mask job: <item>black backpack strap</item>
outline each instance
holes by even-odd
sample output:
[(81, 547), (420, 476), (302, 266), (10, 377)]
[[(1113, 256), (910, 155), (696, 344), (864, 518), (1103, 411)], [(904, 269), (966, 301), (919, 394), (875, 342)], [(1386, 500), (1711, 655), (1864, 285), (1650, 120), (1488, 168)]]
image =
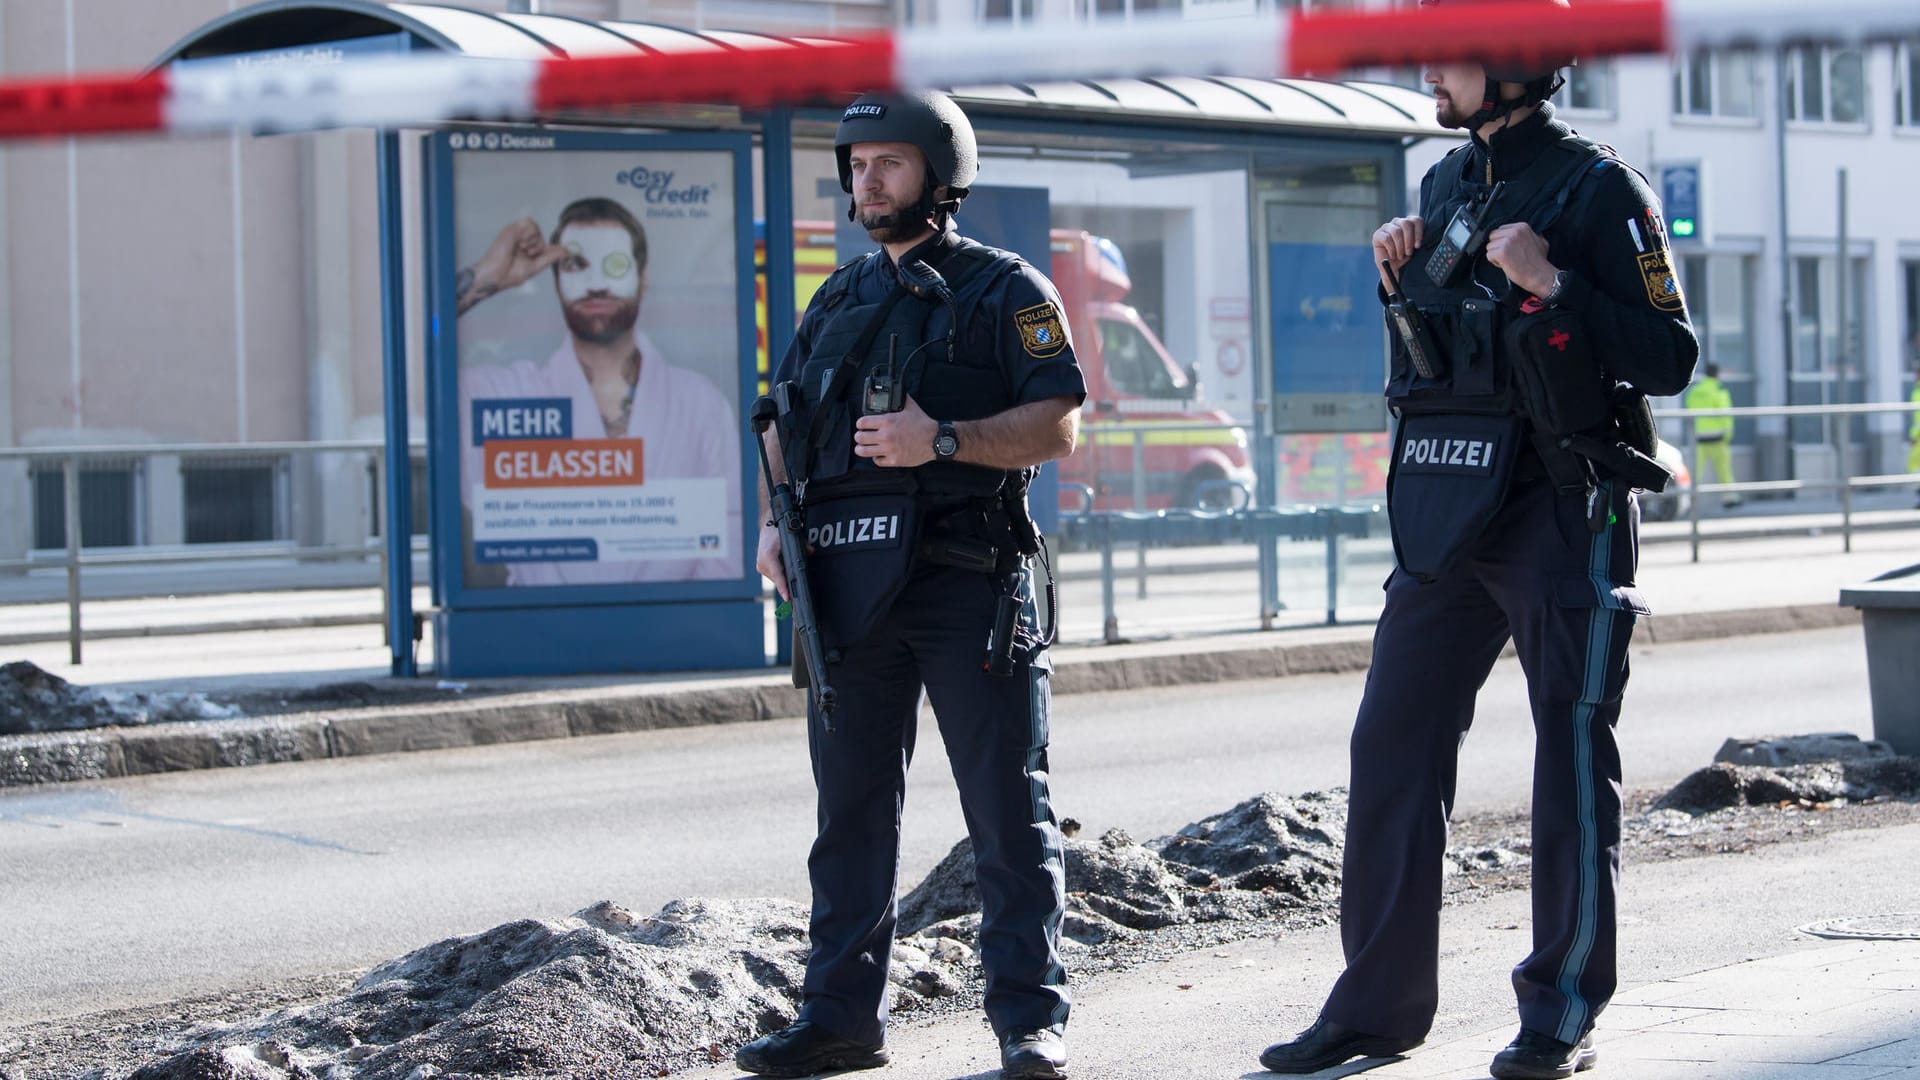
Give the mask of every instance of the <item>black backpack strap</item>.
[(1601, 144), (1582, 139), (1577, 141), (1581, 150), (1570, 154), (1573, 160), (1561, 168), (1554, 181), (1542, 189), (1555, 193), (1526, 219), (1536, 233), (1543, 235), (1561, 218), (1572, 203), (1577, 192), (1581, 191), (1588, 181), (1606, 168), (1611, 163), (1619, 160), (1611, 148)]

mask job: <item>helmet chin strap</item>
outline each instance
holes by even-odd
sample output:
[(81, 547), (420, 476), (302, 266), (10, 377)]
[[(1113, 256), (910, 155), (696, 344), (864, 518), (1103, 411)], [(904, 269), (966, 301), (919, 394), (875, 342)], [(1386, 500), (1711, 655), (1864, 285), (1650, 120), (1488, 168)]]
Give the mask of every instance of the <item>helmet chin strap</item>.
[(1501, 83), (1489, 77), (1485, 81), (1483, 100), (1479, 109), (1467, 118), (1465, 125), (1469, 131), (1476, 131), (1487, 123), (1505, 118), (1526, 103), (1526, 95), (1512, 99), (1503, 99), (1501, 95)]
[(1522, 84), (1522, 94), (1508, 100), (1501, 96), (1501, 82), (1489, 77), (1485, 80), (1485, 88), (1480, 109), (1467, 118), (1465, 126), (1470, 130), (1477, 130), (1489, 122), (1505, 119), (1520, 109), (1540, 104), (1550, 99), (1563, 83), (1556, 73), (1544, 79)]
[[(935, 201), (934, 192), (939, 185), (930, 168), (926, 175), (921, 196), (911, 210), (914, 220), (929, 221), (936, 230), (944, 228), (946, 220), (959, 209), (961, 199), (957, 198)], [(890, 214), (876, 220), (871, 228), (889, 228), (898, 223), (905, 215)], [(850, 197), (847, 217), (849, 221), (858, 221), (858, 197)]]

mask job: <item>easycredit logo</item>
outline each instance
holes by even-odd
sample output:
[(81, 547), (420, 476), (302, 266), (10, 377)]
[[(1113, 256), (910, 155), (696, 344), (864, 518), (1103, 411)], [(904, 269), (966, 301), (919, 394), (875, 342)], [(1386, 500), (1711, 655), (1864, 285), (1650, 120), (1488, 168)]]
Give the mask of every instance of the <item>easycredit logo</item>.
[(641, 439), (576, 439), (554, 440), (511, 439), (487, 441), (483, 446), (486, 488), (641, 486), (643, 482), (643, 449)]

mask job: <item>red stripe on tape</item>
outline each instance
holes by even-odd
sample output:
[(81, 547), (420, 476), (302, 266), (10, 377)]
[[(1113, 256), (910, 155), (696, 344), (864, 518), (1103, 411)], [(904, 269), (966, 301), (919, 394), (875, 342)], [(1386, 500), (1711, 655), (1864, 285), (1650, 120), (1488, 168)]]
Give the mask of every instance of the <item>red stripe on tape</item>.
[(164, 71), (142, 75), (46, 80), (15, 80), (0, 82), (0, 138), (153, 131), (164, 128), (164, 106), (170, 87)]
[(1663, 0), (1593, 0), (1567, 8), (1499, 0), (1478, 0), (1412, 9), (1294, 15), (1290, 20), (1284, 68), (1291, 75), (1328, 74), (1370, 66), (1401, 66), (1464, 61), (1529, 63), (1549, 58), (1666, 51), (1668, 32)]
[(535, 108), (542, 114), (568, 109), (621, 107), (636, 102), (681, 103), (726, 102), (748, 106), (801, 101), (831, 95), (892, 88), (895, 82), (895, 43), (891, 37), (875, 35), (841, 41), (734, 50), (543, 61), (535, 87)]

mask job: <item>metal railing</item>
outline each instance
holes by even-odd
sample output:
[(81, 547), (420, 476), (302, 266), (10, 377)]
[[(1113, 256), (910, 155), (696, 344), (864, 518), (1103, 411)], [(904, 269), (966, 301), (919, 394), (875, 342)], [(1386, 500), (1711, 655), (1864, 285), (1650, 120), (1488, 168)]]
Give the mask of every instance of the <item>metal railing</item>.
[[(387, 482), (384, 440), (339, 440), (308, 442), (147, 444), (29, 448), (0, 448), (0, 463), (24, 460), (30, 473), (57, 468), (62, 476), (63, 532), (64, 548), (57, 557), (31, 553), (25, 558), (0, 559), (0, 573), (57, 568), (65, 569), (70, 663), (82, 663), (83, 621), (82, 575), (85, 568), (180, 564), (284, 558), (308, 561), (375, 559), (379, 563), (383, 616), (391, 600), (386, 590), (387, 547), (384, 541)], [(371, 482), (357, 500), (360, 540), (347, 543), (304, 544), (292, 536), (234, 543), (187, 543), (176, 546), (130, 546), (124, 550), (84, 549), (81, 476), (88, 463), (166, 457), (219, 464), (278, 456), (294, 459), (324, 454), (364, 455)], [(410, 445), (410, 460), (424, 459), (425, 442)], [(424, 551), (424, 537), (414, 536), (414, 550)]]
[[(25, 558), (0, 558), (0, 573), (63, 569), (66, 578), (67, 638), (72, 663), (81, 663), (83, 630), (82, 577), (87, 568), (179, 565), (277, 559), (307, 562), (366, 559), (378, 563), (383, 616), (391, 607), (387, 578), (385, 443), (379, 439), (316, 442), (155, 444), (0, 449), (0, 464), (24, 462), (30, 475), (59, 472), (64, 548), (35, 550)], [(94, 467), (169, 458), (213, 468), (281, 458), (312, 468), (329, 454), (363, 455), (368, 483), (356, 483), (350, 511), (360, 523), (349, 542), (301, 542), (301, 519), (318, 499), (295, 499), (293, 512), (276, 523), (276, 538), (240, 542), (186, 543), (106, 549), (83, 547), (82, 475)], [(1160, 545), (1206, 543), (1253, 546), (1259, 573), (1259, 626), (1270, 629), (1280, 605), (1278, 540), (1324, 540), (1327, 620), (1332, 621), (1347, 556), (1345, 541), (1379, 533), (1378, 506), (1259, 506), (1251, 491), (1231, 481), (1211, 481), (1206, 491), (1221, 508), (1150, 511), (1149, 443), (1156, 437), (1242, 431), (1244, 426), (1214, 422), (1101, 422), (1083, 427), (1088, 449), (1094, 437), (1130, 443), (1126, 488), (1131, 510), (1093, 510), (1093, 491), (1079, 487), (1082, 510), (1062, 512), (1063, 540), (1084, 542), (1100, 551), (1104, 638), (1117, 641), (1115, 549), (1123, 545), (1136, 547), (1132, 570), (1137, 598), (1148, 596), (1149, 550)], [(1835, 476), (1704, 484), (1694, 422), (1709, 417), (1847, 417), (1875, 414), (1913, 414), (1920, 406), (1910, 402), (1852, 405), (1739, 407), (1713, 410), (1663, 409), (1655, 417), (1682, 424), (1677, 444), (1692, 472), (1685, 513), (1694, 562), (1710, 533), (1702, 533), (1700, 496), (1837, 491), (1842, 542), (1852, 551), (1856, 491), (1920, 483), (1920, 474), (1850, 475), (1847, 454), (1836, 452)], [(416, 469), (424, 456), (423, 442), (410, 447)], [(1283, 468), (1277, 439), (1268, 468)], [(1832, 423), (1837, 439), (1845, 439), (1850, 423)], [(414, 537), (414, 552), (424, 552), (423, 537)], [(1284, 489), (1285, 475), (1275, 476), (1276, 489)]]
[(1696, 421), (1707, 418), (1805, 417), (1812, 418), (1841, 417), (1895, 413), (1905, 414), (1920, 413), (1920, 402), (1832, 405), (1732, 407), (1716, 409), (1655, 409), (1655, 419), (1676, 419), (1683, 422), (1682, 448), (1688, 464), (1690, 484), (1683, 490), (1689, 495), (1687, 511), (1691, 560), (1698, 563), (1703, 538), (1700, 526), (1700, 496), (1712, 494), (1726, 495), (1795, 493), (1805, 490), (1832, 490), (1838, 492), (1843, 550), (1853, 551), (1853, 495), (1859, 489), (1900, 486), (1920, 483), (1920, 473), (1850, 475), (1848, 457), (1852, 447), (1848, 432), (1851, 424), (1833, 423), (1834, 476), (1830, 477), (1701, 484), (1701, 441), (1697, 438)]

